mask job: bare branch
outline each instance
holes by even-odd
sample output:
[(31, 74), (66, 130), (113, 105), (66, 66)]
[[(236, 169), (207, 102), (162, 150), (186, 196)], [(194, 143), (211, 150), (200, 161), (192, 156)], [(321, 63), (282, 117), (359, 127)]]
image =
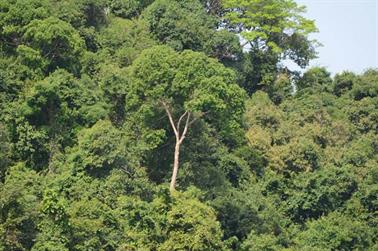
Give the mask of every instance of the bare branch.
[(180, 125), (182, 120), (185, 116), (186, 114), (187, 116), (188, 111), (184, 111), (186, 112), (179, 118), (177, 125), (177, 131), (180, 132)]
[(167, 114), (172, 127), (172, 129), (173, 129), (177, 139), (179, 138), (179, 133), (176, 128), (175, 125), (175, 123), (174, 123), (172, 115), (167, 104), (163, 101), (161, 101), (162, 105), (163, 105), (165, 110)]
[(185, 138), (188, 128), (190, 125), (190, 119), (191, 113), (189, 112), (187, 116), (186, 122), (185, 125), (183, 132), (179, 141), (179, 143), (180, 145)]

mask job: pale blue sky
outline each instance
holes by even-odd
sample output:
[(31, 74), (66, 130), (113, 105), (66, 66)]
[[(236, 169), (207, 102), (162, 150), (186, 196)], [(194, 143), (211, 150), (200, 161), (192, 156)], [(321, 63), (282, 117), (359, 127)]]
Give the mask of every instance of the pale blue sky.
[(313, 66), (326, 66), (328, 70), (334, 74), (346, 70), (350, 70), (359, 73), (363, 72), (366, 68), (378, 68), (378, 0), (296, 0), (299, 4), (307, 6), (307, 12), (305, 15), (307, 18), (314, 19), (320, 32), (312, 36), (324, 45), (318, 49), (319, 57), (310, 64)]

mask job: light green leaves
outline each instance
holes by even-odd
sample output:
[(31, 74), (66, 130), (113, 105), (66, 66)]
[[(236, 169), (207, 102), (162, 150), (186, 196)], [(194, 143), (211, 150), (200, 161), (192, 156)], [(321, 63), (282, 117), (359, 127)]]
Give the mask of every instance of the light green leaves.
[(179, 112), (183, 110), (202, 113), (209, 113), (213, 118), (220, 117), (225, 113), (231, 112), (235, 115), (234, 120), (239, 115), (243, 109), (243, 103), (244, 93), (234, 82), (234, 75), (232, 71), (224, 67), (215, 60), (207, 57), (203, 54), (190, 51), (185, 51), (181, 53), (177, 53), (168, 47), (158, 46), (144, 51), (139, 58), (135, 61), (130, 70), (131, 81), (132, 83), (127, 99), (132, 100), (135, 98), (149, 102), (156, 107), (161, 106), (159, 102), (164, 101), (169, 103), (175, 111)]

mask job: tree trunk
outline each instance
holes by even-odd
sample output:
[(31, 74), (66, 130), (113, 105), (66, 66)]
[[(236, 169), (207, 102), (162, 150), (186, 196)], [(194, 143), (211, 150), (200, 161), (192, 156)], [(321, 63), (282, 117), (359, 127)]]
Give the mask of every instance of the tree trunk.
[(178, 174), (179, 162), (180, 146), (180, 142), (176, 142), (174, 154), (174, 157), (173, 170), (170, 185), (170, 190), (171, 192), (175, 190), (177, 175)]
[[(196, 118), (195, 118), (191, 120), (192, 113), (189, 111), (185, 111), (180, 117), (177, 122), (177, 125), (175, 122), (168, 104), (163, 101), (160, 102), (163, 106), (169, 119), (169, 121), (174, 132), (176, 139), (176, 143), (175, 147), (174, 156), (173, 170), (170, 185), (170, 190), (171, 192), (175, 191), (177, 177), (179, 166), (179, 161), (180, 147), (185, 138), (188, 131), (189, 126), (196, 121)], [(181, 124), (184, 120), (185, 121), (185, 125), (183, 130), (181, 132), (180, 128)]]

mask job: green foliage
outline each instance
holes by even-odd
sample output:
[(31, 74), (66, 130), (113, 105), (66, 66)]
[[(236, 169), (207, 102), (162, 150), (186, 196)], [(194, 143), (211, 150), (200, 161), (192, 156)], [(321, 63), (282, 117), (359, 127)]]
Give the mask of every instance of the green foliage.
[(358, 81), (357, 77), (354, 73), (345, 71), (339, 74), (338, 74), (334, 77), (333, 92), (335, 95), (340, 96), (348, 91), (352, 89), (353, 85)]
[[(269, 166), (274, 170), (286, 172), (286, 171), (297, 172), (307, 172), (315, 170), (319, 167), (320, 163), (319, 148), (315, 143), (308, 139), (303, 137), (304, 138), (297, 138), (284, 145), (272, 147), (269, 153), (270, 159), (271, 160)], [(281, 170), (283, 166), (285, 169)]]
[(98, 39), (99, 46), (105, 50), (113, 56), (120, 66), (127, 66), (131, 64), (140, 53), (142, 51), (147, 48), (151, 47), (156, 44), (148, 30), (147, 23), (143, 20), (130, 20), (118, 18), (113, 18), (106, 28), (102, 29)]
[(14, 142), (13, 147), (14, 152), (13, 157), (17, 159), (26, 161), (30, 166), (36, 169), (40, 169), (45, 165), (48, 160), (49, 155), (48, 148), (48, 134), (46, 130), (42, 130), (38, 131), (31, 125), (26, 121), (18, 121), (17, 126), (14, 133), (17, 140)]
[(208, 55), (217, 58), (225, 63), (232, 62), (240, 58), (242, 52), (238, 37), (225, 29), (217, 30), (217, 18), (209, 15), (198, 0), (182, 1), (184, 0), (159, 0), (154, 2), (143, 12), (142, 16), (147, 22), (149, 28), (155, 39), (167, 45), (176, 50), (181, 51), (187, 49), (204, 52)]
[(215, 213), (213, 209), (206, 205), (200, 202), (197, 198), (193, 197), (196, 191), (188, 190), (186, 193), (174, 195), (173, 198), (173, 204), (171, 209), (167, 214), (167, 221), (168, 229), (167, 238), (164, 243), (160, 246), (159, 250), (223, 250), (223, 244), (221, 240), (222, 234), (219, 223), (215, 220)]
[[(213, 203), (214, 208), (216, 208), (218, 212), (218, 218), (224, 230), (225, 238), (231, 238), (234, 236), (238, 238), (238, 240), (243, 240), (250, 233), (252, 229), (255, 229), (258, 225), (262, 223), (259, 217), (255, 207), (250, 203), (249, 204), (251, 198), (246, 197), (241, 192), (230, 191), (230, 193), (223, 195), (216, 199)], [(253, 199), (257, 201), (262, 198), (257, 198), (253, 197)]]
[(72, 244), (75, 250), (105, 249), (106, 248), (115, 249), (114, 245), (119, 237), (117, 237), (117, 231), (120, 235), (119, 229), (117, 229), (116, 217), (109, 206), (103, 203), (96, 198), (89, 198), (72, 203), (68, 213), (71, 219), (70, 223), (74, 234), (72, 240), (74, 240)]
[(295, 221), (304, 221), (310, 218), (315, 219), (343, 206), (341, 205), (350, 198), (357, 188), (357, 182), (349, 171), (346, 166), (342, 169), (331, 167), (325, 168), (327, 169), (310, 174), (301, 175), (294, 180), (294, 183), (291, 191), (286, 191), (287, 194), (290, 194), (289, 198), (285, 201), (286, 205), (286, 209)]
[[(312, 87), (323, 88), (329, 86), (332, 82), (332, 78), (331, 80), (330, 74), (325, 68), (319, 67), (315, 67), (306, 71), (301, 78), (296, 84), (297, 89), (300, 91), (308, 87)], [(313, 86), (310, 85), (315, 85)]]
[(33, 247), (33, 250), (69, 250), (66, 245), (69, 243), (70, 231), (70, 225), (68, 216), (66, 212), (67, 202), (61, 198), (59, 198), (57, 193), (52, 190), (46, 190), (41, 203), (41, 215), (43, 218), (38, 226), (39, 232), (36, 239), (36, 242)]
[(33, 1), (25, 0), (2, 0), (0, 3), (0, 40), (2, 45), (0, 48), (5, 49), (10, 48), (14, 48), (21, 44), (21, 39), (23, 35), (27, 29), (27, 25), (34, 20), (43, 19), (47, 17), (50, 13), (47, 0), (31, 0)]
[[(378, 228), (378, 74), (375, 68), (361, 74), (342, 72), (333, 76), (323, 67), (312, 68), (301, 74), (284, 68), (283, 60), (288, 59), (304, 68), (315, 55), (316, 42), (309, 39), (310, 34), (316, 31), (313, 21), (302, 16), (305, 9), (291, 0), (142, 0), (0, 0), (0, 250), (20, 251), (65, 250), (305, 250), (377, 250)], [(175, 138), (168, 114), (177, 126), (181, 116), (181, 133), (188, 115), (189, 129), (180, 148), (180, 170), (177, 177), (177, 191), (170, 191), (166, 182), (170, 181)]]
[(360, 222), (341, 214), (341, 213), (336, 212), (323, 217), (316, 221), (312, 221), (307, 224), (307, 229), (299, 234), (298, 238), (301, 248), (312, 250), (316, 249), (323, 250), (344, 250), (365, 249), (372, 244), (372, 240), (369, 234), (369, 230), (365, 225)]
[(139, 112), (152, 116), (155, 108), (162, 107), (162, 102), (166, 103), (172, 108), (175, 115), (186, 110), (194, 113), (194, 117), (204, 115), (204, 119), (209, 122), (213, 122), (216, 127), (222, 129), (226, 130), (232, 127), (237, 128), (240, 117), (243, 111), (244, 93), (234, 82), (234, 76), (233, 72), (223, 66), (215, 60), (210, 59), (203, 54), (194, 52), (188, 50), (178, 54), (168, 47), (162, 46), (158, 46), (145, 50), (135, 61), (130, 70), (130, 74), (131, 80), (130, 89), (126, 98), (128, 100), (127, 109), (131, 109), (137, 107)]
[(111, 0), (110, 2), (110, 6), (112, 13), (113, 13), (117, 16), (125, 18), (130, 18), (135, 16), (139, 16), (142, 10), (154, 1), (150, 0)]
[(251, 234), (251, 235), (248, 239), (248, 240), (243, 243), (242, 250), (252, 250), (250, 251), (259, 250), (279, 250), (284, 248), (280, 244), (279, 246), (279, 241), (274, 235), (266, 234), (257, 236)]
[(314, 49), (316, 42), (309, 39), (308, 35), (317, 31), (314, 22), (302, 16), (305, 11), (304, 7), (298, 5), (295, 1), (291, 0), (268, 1), (262, 0), (245, 0), (241, 1), (229, 0), (222, 0), (223, 13), (222, 18), (223, 24), (230, 30), (240, 35), (243, 39), (243, 44), (249, 52), (245, 54), (240, 70), (243, 76), (241, 82), (244, 88), (251, 94), (255, 91), (261, 89), (267, 90), (272, 83), (277, 79), (277, 74), (283, 70), (287, 72), (279, 64), (281, 60), (290, 59), (303, 68), (308, 65), (310, 60), (315, 58), (316, 54)]
[(30, 249), (33, 245), (34, 240), (37, 233), (37, 224), (39, 203), (41, 196), (41, 187), (43, 190), (43, 184), (39, 175), (35, 172), (28, 169), (21, 163), (9, 169), (5, 182), (0, 185), (0, 191), (1, 195), (0, 200), (0, 236), (0, 247), (5, 250), (17, 250)]
[(272, 100), (275, 104), (279, 104), (284, 100), (288, 98), (293, 95), (294, 91), (290, 77), (290, 75), (285, 73), (280, 73), (282, 74), (278, 75), (273, 84), (270, 86), (270, 90), (268, 90), (269, 93)]
[(362, 133), (367, 133), (371, 131), (377, 130), (377, 125), (378, 113), (377, 115), (378, 99), (376, 98), (371, 98), (367, 97), (358, 102), (354, 102), (352, 108), (346, 111), (349, 119), (356, 128), (358, 130)]
[(6, 129), (2, 123), (0, 123), (0, 180), (3, 180), (6, 171), (10, 161), (9, 159), (10, 155), (10, 146), (9, 137), (8, 133)]
[(361, 77), (361, 81), (358, 81), (352, 90), (352, 96), (353, 96), (355, 100), (360, 100), (366, 97), (370, 97), (372, 98), (377, 97), (378, 93), (378, 71), (373, 69), (370, 69), (365, 72)]
[[(225, 0), (221, 2), (226, 11), (225, 19), (228, 21), (230, 26), (236, 29), (241, 29), (241, 34), (245, 40), (255, 43), (252, 46), (261, 46), (264, 48), (268, 48), (275, 53), (281, 53), (290, 48), (290, 42), (301, 36), (307, 36), (308, 34), (316, 31), (314, 22), (301, 16), (305, 9), (301, 6), (298, 6), (294, 1), (290, 0), (271, 1), (253, 0), (236, 1), (230, 0)], [(302, 55), (295, 55), (295, 48), (290, 56), (294, 57)], [(305, 44), (305, 40), (300, 44)]]
[[(49, 73), (57, 68), (64, 68), (73, 72), (78, 73), (80, 65), (77, 64), (77, 60), (83, 52), (84, 48), (84, 43), (77, 31), (72, 26), (65, 22), (53, 17), (42, 20), (34, 20), (29, 24), (23, 37), (26, 44), (29, 48), (24, 47), (23, 49), (19, 51), (21, 58), (26, 58), (23, 60), (27, 60), (32, 57), (36, 60), (42, 61), (39, 57), (44, 57), (47, 61), (46, 69), (44, 64), (39, 65), (39, 68), (44, 69)], [(34, 65), (27, 65), (30, 67)]]
[(107, 5), (108, 0), (68, 0), (64, 1), (56, 0), (50, 0), (52, 6), (51, 7), (55, 14), (58, 18), (65, 21), (69, 23), (76, 28), (79, 28), (82, 32), (84, 27), (98, 27), (106, 23), (106, 15), (105, 8)]
[(242, 50), (239, 39), (236, 35), (227, 30), (223, 29), (217, 31), (207, 38), (203, 49), (206, 54), (212, 57), (217, 58), (225, 64), (231, 64), (235, 61), (242, 57)]
[(144, 19), (148, 22), (150, 30), (157, 40), (166, 44), (177, 50), (182, 50), (186, 49), (199, 50), (203, 47), (206, 40), (210, 36), (209, 32), (215, 25), (215, 21), (208, 16), (200, 3), (196, 0), (185, 1), (179, 0), (170, 1), (166, 0), (159, 0), (152, 3), (145, 11), (143, 14)]
[(141, 167), (139, 162), (145, 151), (156, 146), (151, 142), (143, 141), (143, 138), (139, 138), (139, 142), (136, 143), (135, 135), (126, 130), (119, 130), (112, 125), (110, 121), (102, 121), (100, 120), (90, 128), (82, 130), (78, 136), (78, 149), (80, 149), (79, 155), (81, 160), (81, 165), (89, 171), (97, 174), (108, 173), (113, 168), (122, 168), (131, 175), (135, 174), (135, 169)]
[(122, 158), (124, 158), (126, 153), (126, 149), (121, 148), (126, 147), (125, 143), (115, 145), (116, 141), (121, 141), (122, 137), (121, 132), (116, 129), (112, 125), (109, 121), (99, 121), (91, 128), (83, 130), (79, 136), (78, 143), (80, 148), (82, 152), (82, 156), (83, 166), (90, 169), (106, 169), (112, 166), (118, 166), (120, 167), (128, 165)]
[(77, 140), (73, 138), (77, 131), (72, 127), (77, 126), (90, 125), (102, 118), (106, 117), (106, 105), (102, 100), (98, 92), (90, 87), (93, 83), (84, 77), (80, 81), (64, 70), (58, 70), (45, 79), (34, 84), (27, 95), (25, 95), (19, 105), (18, 109), (13, 112), (18, 115), (13, 120), (17, 125), (14, 129), (15, 149), (17, 158), (21, 160), (26, 160), (31, 167), (40, 168), (45, 165), (54, 154), (73, 144)]

